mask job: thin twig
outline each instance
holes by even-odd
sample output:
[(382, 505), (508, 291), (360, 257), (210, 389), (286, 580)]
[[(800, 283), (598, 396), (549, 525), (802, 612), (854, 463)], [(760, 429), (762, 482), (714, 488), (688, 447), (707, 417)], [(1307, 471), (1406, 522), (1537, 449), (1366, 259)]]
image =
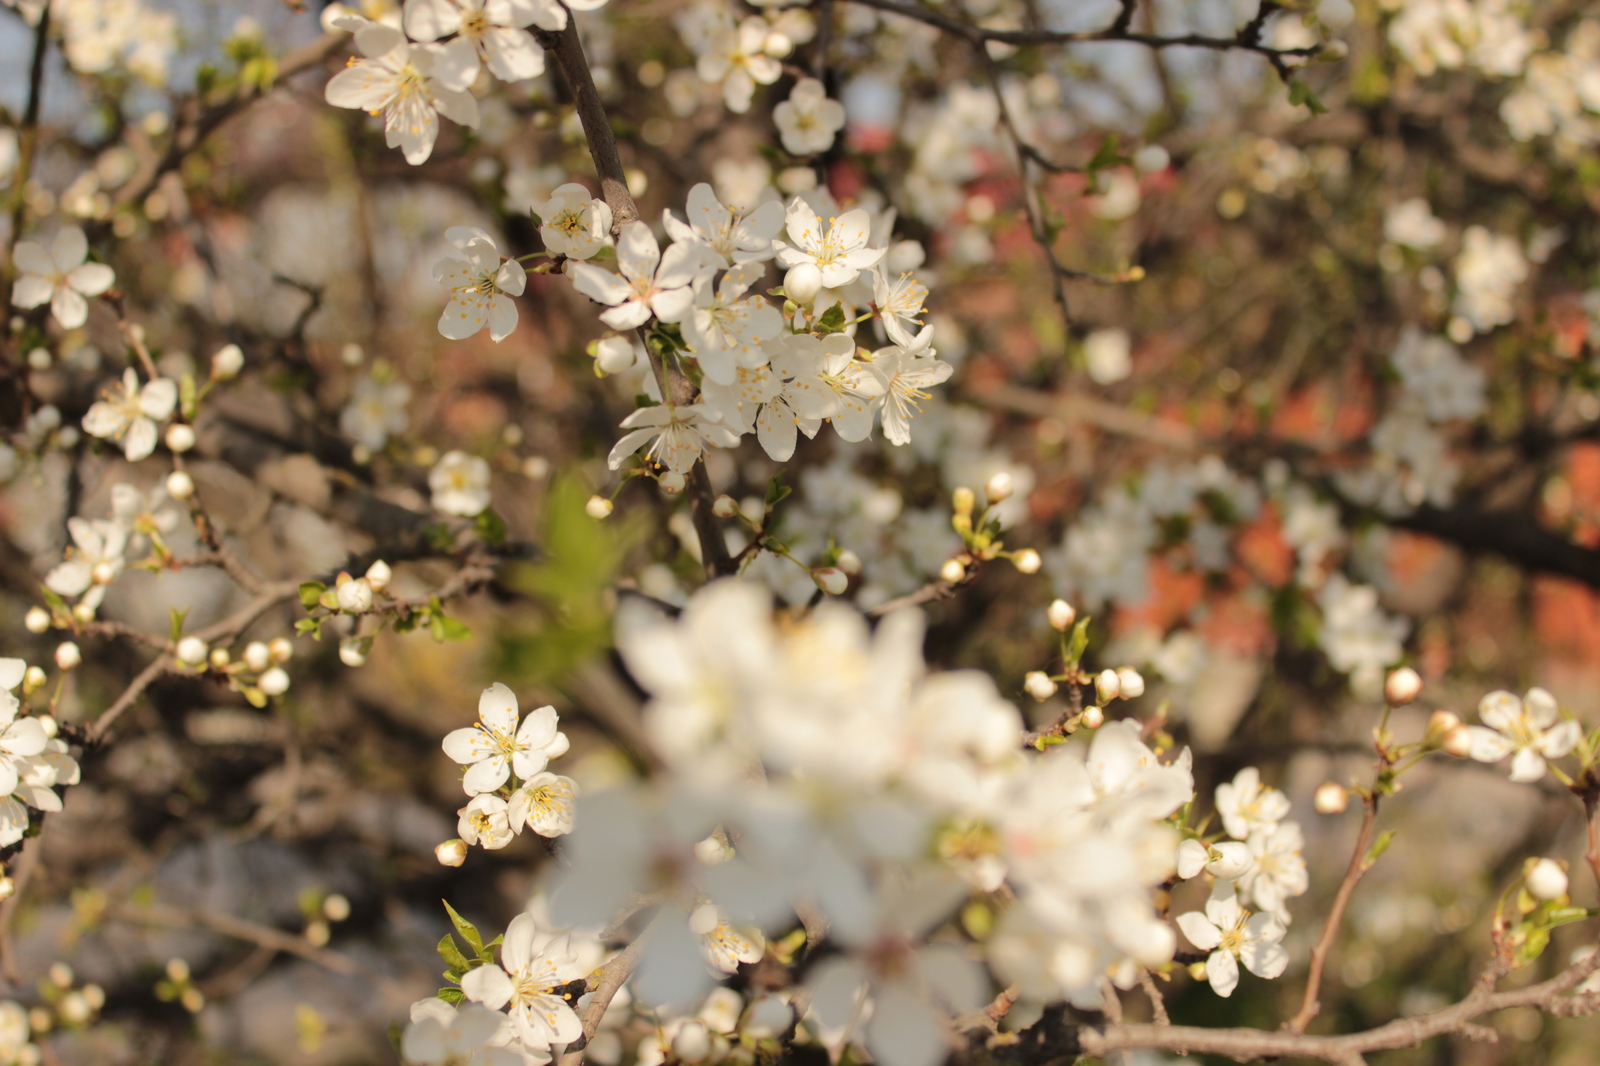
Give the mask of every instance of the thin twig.
[(10, 223), (5, 260), (0, 266), (0, 300), (4, 302), (0, 325), (9, 323), (13, 306), (11, 292), (15, 275), (14, 252), (21, 233), (26, 207), (26, 191), (37, 149), (39, 120), (52, 5), (47, 3), (43, 7), (35, 31), (34, 44), (29, 70), (28, 93), (24, 112), (18, 130), (18, 155), (13, 173), (9, 210)]
[(1287, 1031), (1301, 1033), (1320, 1010), (1319, 994), (1322, 976), (1327, 957), (1337, 936), (1342, 917), (1356, 884), (1369, 867), (1368, 854), (1375, 833), (1379, 802), (1377, 791), (1371, 791), (1363, 799), (1364, 817), (1349, 865), (1319, 937), (1311, 953), (1308, 977), (1299, 1011), (1283, 1028)]
[[(622, 951), (604, 964), (591, 975), (589, 986), (593, 994), (581, 1016), (584, 1045), (595, 1035), (607, 1009), (621, 987), (631, 976), (638, 964), (644, 945), (665, 912), (661, 911), (643, 931)], [(559, 1066), (580, 1066), (584, 1059), (584, 1052), (581, 1048), (562, 1055)]]

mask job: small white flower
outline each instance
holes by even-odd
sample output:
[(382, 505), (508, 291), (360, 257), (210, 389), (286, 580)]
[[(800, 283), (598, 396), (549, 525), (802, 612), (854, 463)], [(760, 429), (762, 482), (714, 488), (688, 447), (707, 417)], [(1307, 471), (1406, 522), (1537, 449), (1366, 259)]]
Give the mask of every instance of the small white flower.
[(126, 370), (120, 383), (107, 390), (103, 399), (93, 404), (85, 415), (82, 424), (85, 431), (95, 437), (121, 441), (128, 461), (139, 461), (149, 456), (154, 450), (158, 437), (156, 422), (169, 416), (177, 403), (177, 385), (169, 379), (159, 377), (141, 387), (136, 371), (130, 367)]
[(744, 298), (744, 294), (766, 271), (761, 263), (745, 263), (728, 270), (714, 288), (709, 274), (703, 274), (694, 281), (695, 306), (683, 320), (683, 336), (706, 375), (719, 384), (727, 385), (733, 382), (737, 368), (756, 369), (768, 360), (762, 346), (784, 329), (782, 315), (761, 294)]
[(613, 220), (612, 210), (605, 201), (591, 197), (587, 188), (578, 183), (568, 183), (557, 187), (542, 207), (540, 235), (547, 250), (552, 254), (578, 260), (588, 260), (608, 243)]
[(808, 264), (819, 269), (823, 288), (836, 289), (853, 282), (861, 272), (875, 265), (886, 255), (886, 249), (868, 247), (871, 231), (871, 217), (866, 210), (857, 208), (830, 219), (825, 233), (819, 215), (803, 200), (798, 197), (790, 203), (786, 215), (786, 230), (790, 243), (778, 242), (778, 262), (787, 269)]
[(544, 51), (524, 28), (532, 22), (547, 30), (558, 31), (566, 27), (566, 11), (553, 0), (535, 3), (530, 0), (405, 0), (404, 29), (413, 40), (431, 43), (449, 35), (457, 35), (437, 53), (433, 73), (440, 83), (458, 91), (470, 89), (484, 63), (496, 77), (509, 83), (539, 76), (545, 69)]
[(1085, 339), (1084, 344), (1086, 367), (1091, 380), (1100, 385), (1111, 385), (1126, 378), (1132, 373), (1131, 350), (1131, 341), (1127, 332), (1120, 329), (1106, 329), (1091, 332)]
[(505, 847), (516, 836), (509, 821), (507, 801), (492, 793), (483, 793), (473, 797), (468, 804), (458, 811), (458, 832), (462, 840), (469, 844), (477, 844), (487, 849), (493, 850)]
[(796, 83), (788, 99), (774, 107), (773, 116), (785, 148), (792, 155), (803, 156), (826, 151), (831, 147), (838, 132), (845, 124), (845, 109), (839, 102), (828, 98), (823, 84), (815, 78), (802, 78)]
[[(573, 828), (577, 785), (572, 779), (547, 772), (532, 774), (511, 796), (508, 805), (508, 817), (514, 832), (519, 832), (524, 825), (539, 835), (552, 838), (570, 833)], [(558, 740), (565, 741), (565, 735), (557, 733)]]
[(687, 198), (686, 212), (687, 222), (681, 221), (668, 210), (663, 215), (664, 227), (675, 243), (698, 244), (716, 254), (724, 265), (769, 260), (775, 255), (774, 240), (784, 225), (784, 209), (778, 200), (770, 200), (747, 210), (722, 204), (708, 183), (699, 183), (692, 187)]
[(712, 32), (709, 49), (701, 53), (697, 62), (697, 72), (703, 81), (713, 84), (721, 82), (727, 107), (736, 113), (743, 113), (749, 109), (756, 84), (773, 84), (782, 75), (782, 65), (764, 52), (770, 25), (760, 16), (751, 16), (736, 26), (729, 20), (716, 27)]
[(340, 430), (361, 445), (373, 451), (381, 449), (390, 436), (403, 432), (408, 426), (406, 407), (412, 395), (411, 387), (403, 381), (381, 381), (366, 375), (355, 384), (350, 398), (340, 416)]
[(491, 499), (489, 488), (491, 472), (489, 465), (484, 459), (457, 450), (446, 453), (430, 471), (428, 479), (433, 507), (442, 513), (472, 518), (481, 513), (489, 506)]
[(615, 330), (629, 330), (645, 324), (653, 316), (665, 323), (680, 323), (694, 301), (691, 285), (702, 271), (711, 268), (698, 245), (674, 244), (663, 253), (648, 225), (635, 221), (624, 227), (618, 240), (617, 253), (620, 276), (588, 263), (569, 261), (564, 269), (580, 293), (611, 308), (600, 315), (602, 321)]
[(1514, 752), (1510, 780), (1518, 782), (1532, 782), (1543, 778), (1547, 768), (1546, 760), (1564, 757), (1576, 746), (1582, 734), (1581, 726), (1574, 720), (1561, 720), (1555, 699), (1547, 690), (1535, 687), (1520, 700), (1511, 692), (1495, 691), (1485, 696), (1479, 704), (1479, 717), (1490, 727), (1466, 726), (1470, 741), (1470, 757), (1484, 763), (1497, 762)]
[(736, 972), (740, 963), (753, 964), (763, 957), (765, 949), (764, 939), (759, 931), (738, 929), (730, 923), (715, 904), (705, 903), (694, 909), (689, 918), (691, 930), (700, 940), (701, 948), (710, 963), (722, 973), (731, 974)]
[(1289, 812), (1289, 799), (1279, 790), (1262, 787), (1258, 768), (1247, 767), (1240, 770), (1232, 782), (1219, 785), (1216, 790), (1216, 807), (1228, 833), (1239, 840), (1248, 839), (1255, 831), (1274, 828)]
[(1448, 232), (1446, 224), (1434, 216), (1426, 199), (1416, 197), (1390, 207), (1385, 211), (1384, 230), (1386, 239), (1393, 243), (1417, 249), (1431, 248), (1442, 243)]
[(535, 946), (541, 939), (532, 916), (525, 913), (512, 920), (502, 943), (500, 965), (490, 964), (475, 968), (462, 978), (461, 987), (467, 998), (494, 1010), (508, 1008), (518, 1039), (530, 1049), (547, 1049), (553, 1044), (569, 1044), (582, 1034), (582, 1024), (568, 1002), (550, 991), (583, 974), (565, 936), (546, 940), (540, 948)]
[(1201, 840), (1190, 838), (1182, 842), (1177, 849), (1176, 864), (1178, 878), (1187, 880), (1197, 876), (1203, 871), (1219, 879), (1233, 880), (1247, 873), (1253, 864), (1253, 858), (1247, 844), (1236, 841), (1219, 841), (1209, 846)]
[(115, 278), (112, 268), (103, 264), (85, 262), (88, 249), (84, 232), (76, 226), (64, 228), (57, 233), (48, 249), (43, 244), (32, 241), (17, 241), (13, 253), (13, 263), (19, 274), (13, 286), (12, 303), (19, 308), (33, 308), (49, 302), (53, 316), (64, 329), (75, 329), (86, 323), (88, 306), (84, 297), (97, 296), (109, 289)]
[(75, 545), (67, 550), (66, 560), (51, 570), (45, 577), (46, 587), (62, 596), (84, 596), (82, 603), (92, 609), (97, 608), (105, 595), (105, 590), (121, 572), (124, 567), (128, 533), (125, 527), (112, 520), (88, 520), (75, 516), (68, 520), (68, 531)]
[(1305, 893), (1309, 886), (1307, 867), (1303, 856), (1304, 840), (1299, 826), (1293, 821), (1285, 821), (1271, 828), (1259, 829), (1250, 836), (1247, 845), (1251, 861), (1246, 869), (1237, 874), (1238, 888), (1261, 910), (1274, 915), (1284, 922), (1288, 921), (1287, 900)]
[(335, 106), (362, 110), (384, 117), (387, 146), (401, 147), (408, 163), (416, 165), (428, 160), (437, 137), (439, 113), (464, 126), (477, 127), (479, 116), (476, 100), (469, 92), (449, 87), (434, 77), (435, 62), (442, 49), (424, 44), (410, 44), (399, 30), (354, 16), (337, 20), (342, 28), (354, 29), (356, 45), (365, 58), (351, 60), (347, 69), (333, 76), (325, 90), (326, 101)]
[(526, 283), (526, 271), (515, 259), (501, 260), (495, 241), (489, 234), (475, 227), (451, 227), (444, 236), (462, 254), (443, 258), (433, 266), (433, 279), (451, 289), (452, 295), (438, 322), (439, 333), (447, 338), (457, 340), (470, 338), (487, 324), (493, 341), (500, 342), (515, 329), (518, 321), (517, 306), (509, 297), (523, 295)]
[(873, 301), (889, 339), (896, 345), (908, 346), (913, 344), (915, 336), (912, 331), (921, 327), (918, 317), (923, 313), (923, 305), (929, 291), (910, 272), (902, 273), (892, 281), (881, 263), (874, 269), (873, 280), (874, 292)]
[(699, 404), (684, 406), (660, 404), (635, 410), (620, 425), (628, 431), (614, 446), (608, 457), (608, 469), (618, 470), (625, 459), (649, 441), (647, 460), (673, 472), (685, 475), (703, 455), (707, 446), (736, 447), (738, 435), (718, 421), (718, 416), (709, 407)]
[[(526, 1066), (527, 1060), (515, 1051), (496, 1045), (496, 1040), (507, 1020), (504, 1015), (475, 1004), (465, 1004), (458, 1010), (439, 998), (413, 1003), (410, 1022), (401, 1038), (401, 1054), (406, 1063), (418, 1066)], [(550, 1061), (546, 1053), (540, 1061)]]
[(463, 787), (468, 795), (493, 792), (504, 784), (512, 772), (524, 782), (544, 770), (550, 758), (566, 750), (567, 738), (557, 730), (558, 716), (552, 706), (537, 708), (518, 724), (519, 713), (516, 695), (504, 683), (496, 683), (482, 692), (479, 704), (479, 720), (475, 725), (451, 731), (443, 740), (444, 751), (452, 760), (469, 767), (463, 779)]
[(951, 365), (935, 358), (931, 344), (933, 329), (931, 325), (926, 327), (908, 344), (882, 349), (874, 353), (870, 369), (883, 380), (885, 389), (882, 416), (884, 435), (894, 445), (905, 445), (911, 440), (910, 422), (914, 414), (921, 411), (921, 401), (928, 399), (930, 394), (926, 390), (947, 380), (953, 372)]
[(1205, 913), (1191, 912), (1178, 916), (1176, 922), (1186, 937), (1199, 949), (1211, 952), (1206, 962), (1207, 977), (1214, 991), (1222, 997), (1230, 997), (1238, 982), (1238, 965), (1241, 960), (1249, 971), (1268, 980), (1281, 975), (1289, 962), (1288, 952), (1279, 943), (1286, 931), (1277, 918), (1265, 913), (1251, 915), (1239, 905), (1231, 883), (1221, 880), (1205, 906)]

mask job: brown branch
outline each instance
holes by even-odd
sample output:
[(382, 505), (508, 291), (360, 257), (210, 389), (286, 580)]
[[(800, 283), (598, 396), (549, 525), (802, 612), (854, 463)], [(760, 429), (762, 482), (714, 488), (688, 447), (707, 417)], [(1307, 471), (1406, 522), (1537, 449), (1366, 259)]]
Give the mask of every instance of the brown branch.
[(1284, 1027), (1286, 1031), (1301, 1033), (1320, 1010), (1319, 994), (1324, 965), (1337, 935), (1342, 918), (1356, 884), (1370, 866), (1368, 855), (1375, 833), (1379, 802), (1378, 794), (1371, 790), (1363, 799), (1364, 817), (1350, 862), (1320, 935), (1311, 953), (1308, 977), (1299, 1011)]
[[(665, 910), (663, 910), (625, 949), (597, 969), (589, 978), (588, 985), (593, 994), (581, 1017), (584, 1047), (598, 1029), (604, 1014), (621, 987), (632, 975), (637, 966), (645, 943)], [(570, 1051), (562, 1056), (559, 1066), (580, 1066), (585, 1059), (581, 1045), (577, 1050)]]
[(29, 70), (28, 93), (23, 116), (18, 129), (18, 156), (13, 174), (9, 209), (10, 223), (5, 260), (0, 266), (0, 325), (9, 324), (12, 311), (12, 284), (15, 277), (14, 250), (20, 237), (26, 209), (26, 190), (37, 149), (39, 120), (52, 5), (47, 3), (43, 6), (35, 32), (34, 44)]
[(13, 892), (0, 906), (0, 965), (8, 982), (14, 987), (20, 987), (20, 977), (16, 969), (11, 938), (11, 931), (25, 891), (38, 868), (42, 843), (42, 835), (26, 840), (12, 871)]
[(902, 608), (919, 606), (951, 598), (962, 588), (969, 584), (976, 569), (976, 565), (967, 567), (967, 573), (961, 582), (955, 584), (939, 579), (931, 582), (911, 593), (891, 600), (877, 606), (866, 612), (870, 617), (880, 617)]

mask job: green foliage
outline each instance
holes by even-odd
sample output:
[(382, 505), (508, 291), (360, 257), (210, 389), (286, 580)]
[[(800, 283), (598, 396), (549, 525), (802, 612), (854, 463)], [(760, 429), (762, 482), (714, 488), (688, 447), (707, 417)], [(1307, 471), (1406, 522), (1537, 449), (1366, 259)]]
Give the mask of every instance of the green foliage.
[(816, 323), (815, 330), (822, 333), (831, 334), (842, 333), (846, 327), (846, 316), (841, 303), (837, 303), (828, 308)]

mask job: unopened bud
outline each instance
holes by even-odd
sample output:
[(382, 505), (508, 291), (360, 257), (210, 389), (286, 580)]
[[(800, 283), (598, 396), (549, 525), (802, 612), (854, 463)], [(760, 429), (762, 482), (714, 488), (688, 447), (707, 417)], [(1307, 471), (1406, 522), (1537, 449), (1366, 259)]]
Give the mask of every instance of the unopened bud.
[(6, 899), (15, 894), (15, 882), (8, 876), (0, 877), (0, 900)]
[(392, 571), (389, 565), (382, 560), (377, 560), (366, 571), (365, 580), (373, 591), (381, 591), (389, 584), (392, 578)]
[(120, 566), (107, 561), (102, 561), (94, 566), (91, 571), (91, 580), (98, 585), (108, 585), (112, 583), (120, 572)]
[(1016, 551), (1012, 557), (1012, 561), (1017, 570), (1025, 574), (1033, 574), (1038, 572), (1042, 565), (1042, 558), (1036, 550), (1029, 548)]
[(245, 361), (242, 351), (237, 344), (230, 344), (218, 350), (213, 356), (211, 363), (211, 376), (217, 380), (228, 380), (237, 376), (242, 369)]
[(943, 564), (940, 570), (940, 578), (950, 584), (956, 584), (962, 581), (966, 575), (965, 565), (959, 559), (950, 559)]
[(976, 506), (976, 498), (974, 493), (970, 488), (958, 487), (952, 493), (952, 507), (956, 514), (970, 514)]
[(52, 620), (51, 614), (43, 608), (36, 606), (29, 609), (26, 613), (24, 621), (25, 627), (29, 632), (36, 634), (42, 634), (50, 628)]
[(273, 663), (281, 664), (289, 661), (293, 656), (294, 649), (293, 644), (287, 637), (277, 637), (268, 643), (269, 655)]
[(270, 664), (270, 654), (265, 642), (253, 641), (246, 645), (242, 656), (245, 663), (250, 669), (257, 671), (264, 671)]
[(184, 453), (192, 449), (196, 443), (196, 436), (192, 427), (184, 423), (172, 423), (165, 434), (165, 440), (168, 448), (175, 453)]
[(785, 275), (783, 287), (788, 298), (801, 305), (808, 304), (815, 300), (823, 286), (823, 279), (820, 269), (812, 263), (803, 263), (789, 269)]
[(1533, 897), (1541, 901), (1559, 900), (1566, 895), (1569, 887), (1568, 877), (1561, 865), (1548, 858), (1541, 858), (1529, 864), (1525, 876), (1526, 887)]
[(715, 516), (724, 519), (731, 518), (739, 513), (738, 503), (730, 496), (723, 494), (715, 498), (713, 505), (713, 512)]
[[(54, 738), (59, 734), (60, 728), (59, 724), (53, 715), (46, 715), (38, 716), (37, 720), (48, 738)], [(30, 668), (30, 673), (38, 667)], [(41, 676), (43, 671), (39, 671)]]
[(585, 506), (586, 513), (591, 518), (597, 520), (603, 520), (612, 514), (614, 507), (611, 501), (598, 495), (590, 496)]
[(371, 610), (373, 605), (373, 589), (364, 578), (347, 580), (339, 585), (337, 591), (337, 601), (341, 611), (351, 614), (361, 614)]
[(1402, 667), (1389, 672), (1385, 685), (1385, 695), (1391, 705), (1400, 706), (1414, 701), (1423, 689), (1423, 682), (1419, 674), (1411, 667)]
[(191, 476), (186, 471), (176, 471), (169, 475), (166, 481), (166, 489), (169, 496), (176, 500), (182, 501), (187, 500), (193, 496), (195, 489), (195, 485)]
[(1318, 814), (1331, 815), (1342, 813), (1348, 806), (1348, 789), (1336, 782), (1329, 781), (1319, 786), (1314, 793), (1313, 805)]
[(193, 635), (181, 638), (176, 647), (176, 656), (179, 662), (191, 666), (197, 666), (205, 662), (208, 652), (207, 644), (200, 638)]
[(1424, 743), (1430, 747), (1442, 747), (1445, 738), (1462, 724), (1458, 716), (1447, 709), (1436, 709), (1430, 716), (1426, 726)]
[(269, 696), (280, 696), (290, 688), (290, 677), (281, 667), (273, 667), (261, 675), (258, 682), (258, 686), (262, 692)]
[(1075, 623), (1077, 616), (1075, 608), (1065, 600), (1056, 599), (1049, 606), (1047, 610), (1047, 617), (1051, 626), (1058, 631), (1064, 632), (1070, 629)]
[(1003, 471), (995, 473), (986, 483), (984, 489), (986, 499), (991, 505), (1002, 501), (1010, 496), (1013, 492), (1013, 480), (1009, 473)]
[(1116, 671), (1120, 689), (1120, 697), (1127, 699), (1137, 698), (1145, 692), (1145, 682), (1141, 674), (1131, 668), (1123, 667)]
[(1093, 729), (1098, 728), (1104, 723), (1104, 712), (1101, 707), (1092, 705), (1083, 711), (1080, 717), (1081, 723), (1087, 728)]
[(464, 864), (468, 851), (468, 846), (463, 840), (456, 838), (441, 843), (435, 849), (435, 856), (442, 865), (453, 867), (458, 867)]
[(684, 473), (673, 470), (669, 470), (660, 474), (657, 479), (662, 491), (670, 495), (676, 495), (684, 491), (687, 479)]
[(846, 574), (852, 576), (857, 575), (861, 572), (863, 565), (861, 558), (855, 551), (844, 549), (838, 552), (835, 565)]
[(1103, 704), (1115, 699), (1121, 695), (1121, 681), (1116, 671), (1111, 669), (1105, 669), (1096, 677), (1094, 682), (1098, 701)]
[(231, 662), (231, 656), (229, 652), (226, 648), (218, 647), (212, 649), (209, 654), (209, 662), (212, 667), (219, 670), (227, 668)]
[(87, 624), (95, 620), (95, 608), (90, 602), (80, 602), (72, 607), (71, 612), (73, 619), (80, 624)]
[(361, 667), (366, 661), (367, 656), (361, 638), (348, 638), (340, 642), (339, 651), (339, 656), (342, 663), (349, 667)]
[(1038, 701), (1042, 702), (1048, 699), (1056, 693), (1058, 689), (1057, 683), (1042, 671), (1031, 671), (1025, 676), (1024, 687), (1028, 694)]
[(826, 594), (836, 596), (841, 595), (848, 589), (849, 577), (843, 571), (833, 567), (817, 567), (810, 571), (812, 579), (817, 586)]
[(30, 694), (40, 689), (47, 683), (48, 677), (45, 671), (37, 665), (30, 665), (25, 672), (22, 685), (24, 694)]
[(54, 653), (54, 659), (58, 667), (64, 671), (69, 671), (78, 666), (82, 661), (80, 648), (76, 643), (69, 641), (58, 645)]
[(1448, 754), (1461, 758), (1466, 758), (1470, 756), (1472, 746), (1471, 737), (1467, 727), (1463, 725), (1458, 725), (1444, 734), (1439, 745)]

